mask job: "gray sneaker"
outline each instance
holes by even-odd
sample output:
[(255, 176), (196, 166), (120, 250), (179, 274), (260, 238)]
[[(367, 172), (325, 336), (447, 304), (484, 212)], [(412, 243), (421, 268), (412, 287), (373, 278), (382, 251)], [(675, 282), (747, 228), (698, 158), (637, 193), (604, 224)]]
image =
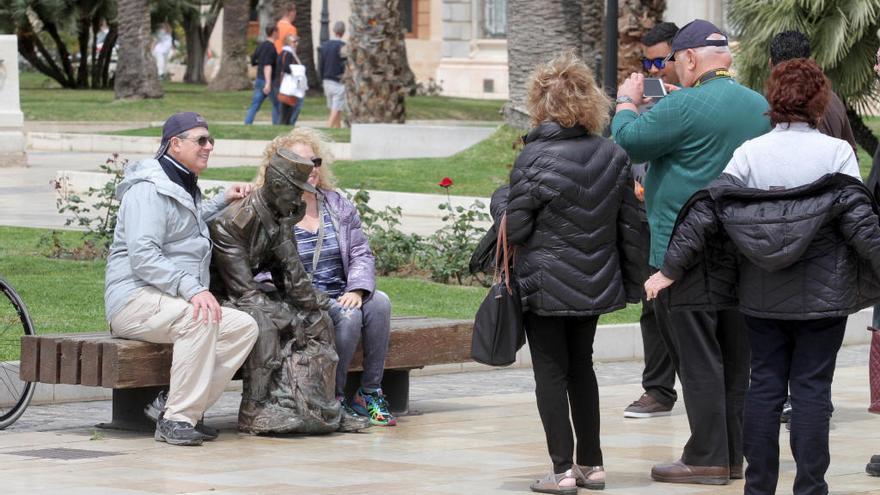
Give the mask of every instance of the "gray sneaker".
[(629, 405), (624, 412), (624, 417), (629, 418), (647, 418), (665, 416), (670, 416), (673, 405), (664, 405), (655, 399), (646, 392), (640, 398)]
[(197, 446), (203, 444), (204, 436), (196, 430), (194, 426), (186, 422), (168, 420), (161, 416), (155, 429), (154, 440), (161, 442), (166, 442), (172, 445), (185, 446)]

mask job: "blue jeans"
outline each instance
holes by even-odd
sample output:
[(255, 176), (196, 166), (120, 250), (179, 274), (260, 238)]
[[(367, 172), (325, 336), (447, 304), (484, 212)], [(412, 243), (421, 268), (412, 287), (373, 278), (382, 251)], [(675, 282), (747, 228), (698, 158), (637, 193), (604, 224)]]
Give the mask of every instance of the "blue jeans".
[(745, 475), (744, 494), (749, 495), (776, 494), (779, 471), (779, 419), (787, 391), (790, 390), (792, 407), (790, 446), (796, 465), (796, 474), (793, 489), (794, 495), (824, 495), (828, 493), (828, 487), (824, 477), (830, 463), (829, 442), (829, 425), (832, 412), (831, 387), (838, 351), (842, 343), (847, 317), (838, 317), (796, 321), (768, 319), (745, 316), (751, 347), (751, 380), (744, 407), (743, 422), (743, 449), (748, 465)]
[(364, 389), (380, 389), (384, 371), (384, 364), (389, 341), (391, 310), (390, 300), (385, 293), (377, 290), (363, 304), (361, 308), (345, 309), (334, 300), (329, 312), (335, 328), (337, 354), (339, 358), (336, 375), (336, 396), (344, 395), (348, 368), (356, 350), (359, 341), (363, 339), (363, 372), (361, 378), (361, 385)]
[(252, 124), (259, 109), (266, 98), (270, 98), (272, 103), (272, 120), (273, 124), (277, 123), (279, 119), (279, 111), (274, 89), (267, 95), (263, 93), (263, 88), (265, 85), (265, 80), (261, 78), (257, 78), (254, 83), (254, 91), (251, 104), (247, 112), (244, 122), (244, 124), (248, 125)]

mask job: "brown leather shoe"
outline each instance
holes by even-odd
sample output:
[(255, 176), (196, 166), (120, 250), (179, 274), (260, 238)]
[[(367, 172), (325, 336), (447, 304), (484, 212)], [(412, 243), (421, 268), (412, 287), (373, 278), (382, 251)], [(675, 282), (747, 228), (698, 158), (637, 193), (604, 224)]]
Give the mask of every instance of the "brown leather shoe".
[(717, 485), (723, 485), (729, 483), (729, 470), (728, 466), (698, 466), (686, 465), (680, 460), (671, 463), (655, 465), (652, 469), (651, 475), (654, 480), (659, 482), (676, 483), (687, 483)]
[(731, 465), (729, 469), (729, 477), (731, 480), (736, 479), (744, 479), (744, 474), (743, 467), (740, 463), (740, 465)]

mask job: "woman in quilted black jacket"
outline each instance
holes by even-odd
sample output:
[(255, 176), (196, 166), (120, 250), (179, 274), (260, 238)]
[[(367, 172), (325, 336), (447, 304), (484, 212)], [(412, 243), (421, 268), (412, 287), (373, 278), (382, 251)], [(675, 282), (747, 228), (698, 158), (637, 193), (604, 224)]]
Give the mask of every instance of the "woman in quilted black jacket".
[[(589, 67), (569, 52), (537, 68), (531, 80), (527, 103), (534, 127), (524, 139), (525, 145), (512, 170), (506, 208), (509, 243), (517, 247), (514, 267), (523, 301), (524, 321), (534, 369), (538, 407), (554, 469), (547, 477), (532, 484), (532, 491), (575, 494), (578, 486), (600, 489), (606, 484), (599, 438), (598, 388), (592, 365), (592, 347), (599, 315), (623, 308), (627, 302), (639, 302), (640, 294), (637, 202), (631, 184), (628, 157), (622, 149), (600, 135), (608, 121), (610, 101), (597, 87)], [(573, 460), (574, 442), (571, 420), (577, 435), (577, 464)]]
[(668, 286), (664, 299), (673, 308), (735, 306), (745, 315), (751, 347), (751, 371), (743, 418), (746, 494), (775, 494), (779, 473), (779, 418), (788, 390), (791, 396), (791, 449), (797, 465), (794, 494), (827, 494), (828, 488), (824, 476), (829, 464), (829, 425), (832, 409), (830, 394), (837, 353), (844, 337), (847, 315), (880, 301), (880, 217), (870, 192), (861, 182), (857, 161), (849, 143), (821, 134), (816, 128), (828, 102), (830, 83), (814, 61), (799, 58), (775, 66), (768, 84), (769, 117), (775, 127), (770, 133), (746, 142), (736, 152), (721, 177), (691, 198), (680, 213), (661, 269), (644, 284), (649, 299)]

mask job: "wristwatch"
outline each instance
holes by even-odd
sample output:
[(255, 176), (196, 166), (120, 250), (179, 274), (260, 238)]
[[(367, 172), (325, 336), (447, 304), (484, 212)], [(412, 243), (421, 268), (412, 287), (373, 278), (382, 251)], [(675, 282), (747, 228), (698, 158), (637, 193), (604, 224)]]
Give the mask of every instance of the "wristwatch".
[(619, 104), (630, 103), (635, 104), (635, 102), (630, 96), (626, 95), (621, 95), (616, 98), (616, 103)]

